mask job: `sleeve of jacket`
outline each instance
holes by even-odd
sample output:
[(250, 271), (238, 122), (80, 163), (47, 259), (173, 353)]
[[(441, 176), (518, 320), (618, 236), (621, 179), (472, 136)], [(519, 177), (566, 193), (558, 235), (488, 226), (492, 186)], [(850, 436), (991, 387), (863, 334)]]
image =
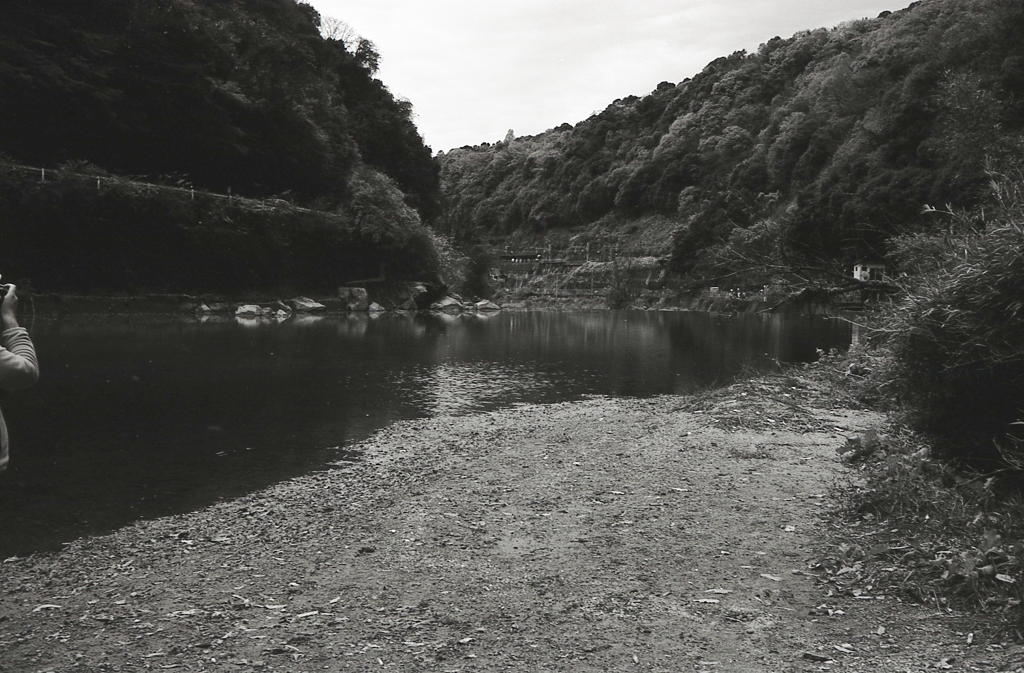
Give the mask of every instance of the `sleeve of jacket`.
[(33, 344), (26, 329), (21, 327), (6, 329), (0, 335), (0, 389), (14, 390), (30, 386), (38, 380), (39, 372), (37, 359)]

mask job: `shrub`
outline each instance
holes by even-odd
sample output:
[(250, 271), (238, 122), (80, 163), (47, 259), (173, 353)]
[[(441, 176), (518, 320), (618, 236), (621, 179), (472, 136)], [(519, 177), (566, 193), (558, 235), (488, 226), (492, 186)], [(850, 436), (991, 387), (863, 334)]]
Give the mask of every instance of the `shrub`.
[[(297, 207), (281, 200), (230, 199), (164, 186), (144, 184), (94, 171), (92, 167), (75, 166), (47, 172), (45, 181), (14, 166), (0, 164), (0, 269), (13, 281), (32, 279), (39, 292), (222, 292), (277, 291), (330, 292), (347, 281), (375, 276), (385, 267), (389, 279), (434, 281), (440, 264), (434, 239), (390, 179), (364, 166), (352, 176), (349, 201), (343, 210), (324, 212)], [(73, 168), (87, 169), (89, 174), (74, 172)]]
[(629, 275), (621, 267), (617, 258), (612, 261), (612, 276), (606, 299), (607, 306), (611, 309), (621, 309), (628, 308), (636, 298), (638, 294), (630, 281)]
[(465, 255), (456, 249), (449, 238), (427, 226), (426, 232), (430, 239), (431, 245), (436, 252), (438, 268), (437, 272), (438, 278), (444, 285), (449, 286), (457, 285), (467, 275), (468, 260)]
[(488, 298), (494, 293), (491, 285), (490, 274), (491, 269), (495, 264), (493, 253), (486, 247), (481, 244), (469, 247), (465, 252), (467, 259), (465, 266), (465, 273), (461, 286), (461, 291), (469, 296), (479, 298)]
[(920, 271), (906, 286), (908, 296), (892, 310), (885, 327), (893, 357), (889, 372), (893, 392), (910, 425), (930, 435), (940, 453), (949, 458), (989, 466), (994, 463), (1024, 469), (1024, 306), (1024, 202), (1019, 198), (1021, 187), (1002, 178), (994, 184), (999, 198), (995, 216), (953, 214), (953, 225), (942, 232), (901, 237), (895, 241), (894, 250), (905, 266)]

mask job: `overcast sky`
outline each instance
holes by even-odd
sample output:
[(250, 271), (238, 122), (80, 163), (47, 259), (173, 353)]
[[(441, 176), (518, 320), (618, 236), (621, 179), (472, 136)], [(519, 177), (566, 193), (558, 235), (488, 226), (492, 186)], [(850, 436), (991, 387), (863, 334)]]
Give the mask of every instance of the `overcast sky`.
[(750, 52), (774, 36), (789, 37), (800, 30), (834, 26), (847, 20), (878, 16), (881, 11), (902, 9), (910, 0), (467, 0), (307, 0), (323, 15), (343, 20), (359, 35), (374, 42), (381, 56), (380, 78), (396, 96), (412, 101), (419, 131), (434, 152), (503, 139), (510, 128), (518, 135), (533, 135), (567, 122), (574, 125), (619, 98), (650, 93), (662, 81), (678, 82), (699, 72), (708, 62), (743, 48)]

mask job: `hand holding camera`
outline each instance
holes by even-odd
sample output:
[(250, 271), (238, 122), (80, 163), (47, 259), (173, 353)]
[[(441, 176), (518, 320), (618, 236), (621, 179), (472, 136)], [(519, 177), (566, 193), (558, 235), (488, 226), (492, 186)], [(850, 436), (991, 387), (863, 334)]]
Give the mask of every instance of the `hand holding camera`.
[(13, 284), (0, 284), (0, 321), (3, 329), (7, 329), (18, 326), (16, 317), (18, 300), (16, 293), (16, 286)]

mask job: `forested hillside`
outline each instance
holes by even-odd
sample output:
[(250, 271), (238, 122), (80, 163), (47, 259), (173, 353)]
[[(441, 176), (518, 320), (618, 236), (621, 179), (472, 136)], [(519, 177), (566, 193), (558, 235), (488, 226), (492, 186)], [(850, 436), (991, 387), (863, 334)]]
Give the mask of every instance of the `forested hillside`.
[[(20, 271), (44, 288), (102, 281), (105, 288), (187, 289), (166, 277), (144, 278), (151, 257), (209, 258), (212, 245), (221, 261), (236, 258), (231, 268), (289, 261), (294, 269), (303, 266), (293, 250), (316, 250), (325, 267), (323, 286), (373, 270), (408, 239), (429, 249), (424, 224), (439, 213), (438, 168), (412, 121), (411, 103), (396, 99), (375, 76), (379, 57), (370, 41), (349, 42), (321, 37), (321, 18), (311, 6), (292, 0), (105, 0), (83, 3), (60, 0), (7, 0), (0, 12), (0, 159), (52, 169), (69, 162), (83, 170), (254, 198), (272, 197), (333, 214), (310, 226), (310, 214), (295, 222), (283, 211), (264, 223), (251, 209), (245, 214), (153, 197), (111, 179), (87, 194), (67, 181), (59, 185), (29, 185), (5, 171), (1, 192), (4, 276)], [(128, 232), (133, 246), (112, 253), (120, 240), (97, 240), (85, 248), (59, 250), (58, 258), (77, 258), (78, 275), (27, 257), (23, 252), (51, 249), (70, 237), (88, 242), (90, 230), (97, 236)], [(246, 282), (212, 268), (191, 276), (190, 290), (201, 284), (244, 286)], [(302, 279), (260, 268), (248, 275), (264, 283), (305, 285), (317, 272), (307, 269)]]
[(1018, 0), (925, 0), (900, 11), (766, 41), (754, 54), (738, 52), (710, 63), (702, 72), (677, 84), (665, 82), (647, 96), (623, 98), (576, 126), (566, 124), (539, 135), (451, 151), (442, 157), (442, 180), (449, 232), (465, 239), (559, 240), (579, 243), (613, 237), (621, 248), (671, 256), (674, 269), (693, 278), (742, 277), (745, 269), (802, 266), (882, 256), (890, 236), (930, 223), (923, 206), (971, 206), (983, 199), (988, 181), (985, 166), (1008, 169), (1021, 152), (1024, 121), (1024, 9)]

